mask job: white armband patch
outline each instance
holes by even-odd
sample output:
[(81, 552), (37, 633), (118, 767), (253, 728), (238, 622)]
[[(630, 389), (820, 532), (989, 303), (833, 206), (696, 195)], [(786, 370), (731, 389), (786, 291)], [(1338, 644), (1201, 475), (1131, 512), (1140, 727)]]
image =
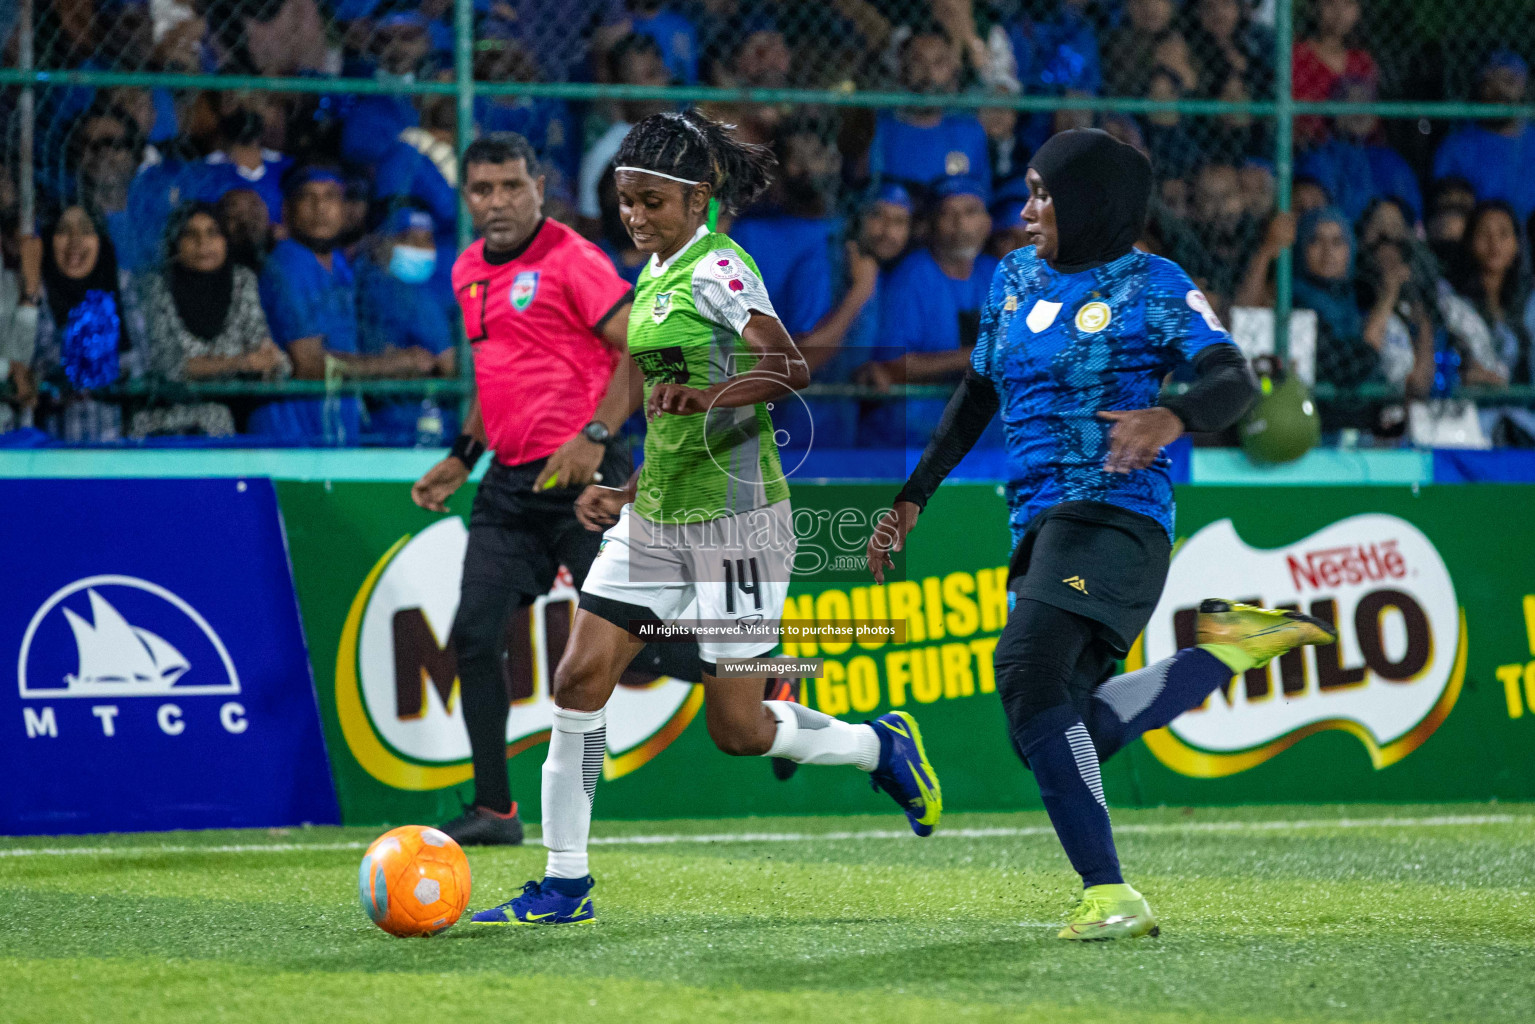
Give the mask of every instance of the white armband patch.
[(1188, 291), (1186, 295), (1186, 301), (1189, 307), (1200, 314), (1209, 328), (1214, 331), (1222, 333), (1227, 333), (1207, 299), (1199, 289), (1195, 288)]

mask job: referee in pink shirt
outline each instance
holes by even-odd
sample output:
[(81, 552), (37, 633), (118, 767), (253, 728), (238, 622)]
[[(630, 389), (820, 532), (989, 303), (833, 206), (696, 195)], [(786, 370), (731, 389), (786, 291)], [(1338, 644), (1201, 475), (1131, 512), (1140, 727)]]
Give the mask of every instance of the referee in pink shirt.
[[(456, 260), (451, 279), (474, 356), (477, 396), (451, 453), (412, 486), (412, 499), (422, 508), (446, 513), (445, 500), (464, 483), (487, 448), (495, 453), (473, 503), (458, 611), (452, 628), (474, 768), (475, 801), (442, 829), (462, 844), (518, 844), (523, 830), (507, 781), (505, 742), (509, 703), (500, 665), (508, 617), (549, 591), (562, 564), (581, 587), (603, 537), (579, 523), (572, 507), (583, 488), (597, 479), (621, 486), (633, 471), (629, 453), (615, 439), (620, 426), (639, 402), (640, 375), (617, 369), (627, 358), (626, 336), (632, 292), (600, 249), (569, 228), (542, 216), (544, 184), (533, 148), (519, 134), (502, 132), (486, 135), (468, 146), (462, 162), (464, 192), (475, 229), (482, 236)], [(668, 643), (642, 650), (635, 667), (697, 683), (702, 678), (696, 645)]]

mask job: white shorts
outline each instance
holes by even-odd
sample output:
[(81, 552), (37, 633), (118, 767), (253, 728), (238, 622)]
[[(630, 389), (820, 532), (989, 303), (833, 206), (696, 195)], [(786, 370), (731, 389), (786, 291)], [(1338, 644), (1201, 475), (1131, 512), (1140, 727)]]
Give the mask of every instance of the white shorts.
[[(790, 583), (796, 543), (789, 499), (766, 507), (698, 523), (656, 524), (634, 513), (632, 504), (623, 507), (617, 523), (605, 532), (601, 546), (581, 589), (583, 594), (648, 609), (656, 620), (696, 629), (702, 661), (713, 663), (721, 658), (754, 657), (771, 651), (778, 642), (778, 629)], [(627, 620), (614, 623), (633, 631)]]

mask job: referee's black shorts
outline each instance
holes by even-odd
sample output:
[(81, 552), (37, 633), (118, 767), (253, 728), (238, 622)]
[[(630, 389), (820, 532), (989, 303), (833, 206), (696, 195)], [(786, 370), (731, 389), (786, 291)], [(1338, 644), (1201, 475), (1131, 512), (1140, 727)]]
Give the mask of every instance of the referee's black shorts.
[[(600, 546), (602, 533), (586, 529), (574, 515), (574, 502), (585, 487), (557, 488), (535, 493), (532, 485), (548, 460), (542, 459), (512, 467), (494, 461), (480, 483), (470, 516), (468, 545), (464, 562), (459, 617), (484, 615), (499, 621), (513, 607), (528, 605), (551, 588), (562, 563), (570, 571), (577, 589), (582, 585)], [(627, 446), (617, 441), (609, 444), (599, 469), (606, 486), (624, 486), (633, 468)]]
[(1152, 518), (1100, 501), (1068, 501), (1049, 508), (1030, 521), (1010, 561), (1008, 587), (1019, 598), (1040, 601), (1102, 624), (1101, 634), (1122, 657), (1147, 624), (1164, 588), (1172, 550), (1166, 531)]

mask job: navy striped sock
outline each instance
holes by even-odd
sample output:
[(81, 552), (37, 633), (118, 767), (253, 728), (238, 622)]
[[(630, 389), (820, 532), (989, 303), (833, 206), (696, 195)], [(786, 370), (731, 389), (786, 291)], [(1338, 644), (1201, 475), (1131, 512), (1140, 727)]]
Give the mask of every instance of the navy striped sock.
[(1097, 752), (1079, 715), (1067, 704), (1044, 710), (1014, 732), (1014, 742), (1036, 777), (1048, 815), (1074, 869), (1082, 876), (1085, 886), (1123, 882), (1103, 792)]
[(1181, 650), (1171, 657), (1139, 670), (1109, 679), (1096, 689), (1086, 714), (1086, 721), (1101, 760), (1105, 759), (1147, 731), (1165, 726), (1183, 713), (1200, 705), (1215, 689), (1233, 677), (1232, 669), (1210, 652), (1196, 647)]

